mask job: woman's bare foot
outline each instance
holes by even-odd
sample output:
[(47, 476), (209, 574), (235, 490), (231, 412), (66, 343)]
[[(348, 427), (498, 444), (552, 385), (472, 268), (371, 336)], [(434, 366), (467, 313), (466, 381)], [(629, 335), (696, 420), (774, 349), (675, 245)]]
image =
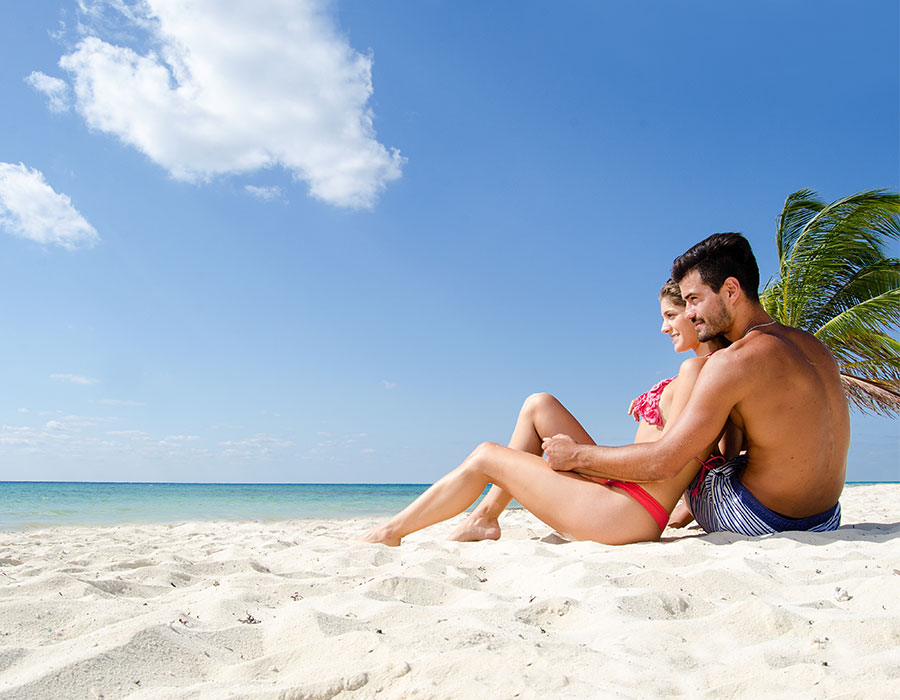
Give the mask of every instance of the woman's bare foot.
[(464, 542), (488, 540), (498, 540), (501, 535), (501, 529), (497, 518), (481, 516), (472, 513), (448, 538), (449, 541), (457, 541)]
[(395, 535), (384, 525), (374, 527), (364, 534), (357, 538), (360, 541), (383, 544), (390, 546), (399, 546), (401, 543), (401, 538)]

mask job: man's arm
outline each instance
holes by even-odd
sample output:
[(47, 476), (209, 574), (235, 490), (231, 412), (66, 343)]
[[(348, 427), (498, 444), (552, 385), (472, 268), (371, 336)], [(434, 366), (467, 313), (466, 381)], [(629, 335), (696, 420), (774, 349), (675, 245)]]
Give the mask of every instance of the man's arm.
[(544, 441), (544, 450), (551, 467), (559, 471), (574, 471), (590, 476), (636, 482), (663, 481), (673, 477), (691, 460), (711, 445), (721, 433), (732, 409), (745, 393), (745, 381), (731, 353), (720, 352), (708, 359), (699, 376), (681, 415), (669, 425), (658, 441), (616, 447), (579, 445), (566, 436), (555, 436)]

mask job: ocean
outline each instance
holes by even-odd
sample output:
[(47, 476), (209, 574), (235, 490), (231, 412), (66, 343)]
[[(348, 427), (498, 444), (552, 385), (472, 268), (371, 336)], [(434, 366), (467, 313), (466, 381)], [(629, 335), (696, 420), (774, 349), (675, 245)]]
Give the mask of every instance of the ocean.
[(426, 484), (247, 484), (135, 483), (27, 482), (0, 482), (0, 531), (5, 531), (67, 525), (109, 525), (129, 523), (159, 523), (195, 520), (274, 520), (305, 518), (345, 518), (389, 515), (399, 511), (427, 488)]
[[(0, 482), (0, 531), (26, 530), (34, 528), (73, 525), (107, 525), (145, 523), (166, 523), (196, 520), (282, 520), (308, 518), (386, 517), (399, 511), (428, 488), (429, 484), (241, 484), (45, 482)], [(513, 507), (522, 507), (513, 500)]]

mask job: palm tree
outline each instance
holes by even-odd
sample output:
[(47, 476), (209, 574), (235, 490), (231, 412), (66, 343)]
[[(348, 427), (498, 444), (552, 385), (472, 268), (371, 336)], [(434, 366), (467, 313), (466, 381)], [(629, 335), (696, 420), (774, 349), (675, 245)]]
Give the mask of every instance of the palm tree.
[(864, 191), (826, 205), (811, 190), (801, 190), (789, 196), (777, 221), (776, 241), (780, 267), (778, 277), (769, 281), (760, 297), (765, 310), (779, 322), (807, 330), (828, 346), (838, 362), (842, 380), (849, 399), (860, 409), (890, 416), (900, 415), (900, 344), (896, 335), (900, 324), (900, 259), (885, 256), (888, 241), (900, 239), (900, 196), (885, 190)]

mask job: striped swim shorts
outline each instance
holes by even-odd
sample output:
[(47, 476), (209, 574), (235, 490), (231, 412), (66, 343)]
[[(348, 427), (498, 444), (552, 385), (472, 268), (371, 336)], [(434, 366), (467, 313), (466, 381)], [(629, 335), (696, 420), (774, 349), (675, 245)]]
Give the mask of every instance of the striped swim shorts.
[(788, 518), (770, 510), (757, 500), (743, 485), (739, 479), (740, 472), (746, 464), (746, 455), (740, 455), (713, 469), (700, 471), (685, 494), (696, 522), (708, 533), (723, 531), (752, 536), (788, 531), (802, 531), (821, 532), (835, 530), (840, 526), (841, 512), (839, 503), (821, 514), (800, 519)]

